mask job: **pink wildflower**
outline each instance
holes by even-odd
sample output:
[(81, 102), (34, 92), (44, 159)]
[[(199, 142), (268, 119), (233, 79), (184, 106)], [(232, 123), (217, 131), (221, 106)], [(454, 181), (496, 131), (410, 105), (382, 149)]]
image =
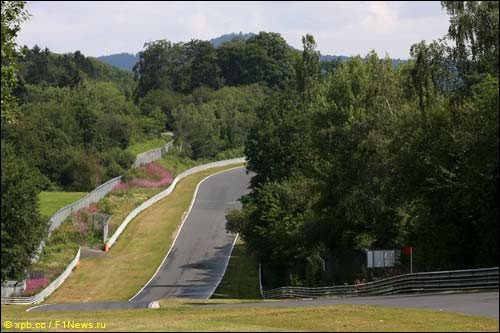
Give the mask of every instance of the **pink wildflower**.
[(35, 279), (27, 279), (26, 282), (26, 287), (25, 292), (28, 293), (33, 292), (41, 288), (44, 288), (48, 283), (48, 279), (46, 278), (39, 278)]
[(92, 205), (88, 206), (86, 210), (87, 210), (87, 212), (91, 213), (95, 213), (100, 211), (100, 208), (96, 205)]
[(141, 167), (141, 170), (147, 175), (153, 178), (160, 179), (157, 181), (153, 181), (139, 178), (135, 178), (130, 181), (130, 184), (138, 187), (151, 188), (158, 188), (165, 187), (169, 185), (173, 182), (173, 178), (170, 172), (159, 165), (154, 163), (149, 163)]
[(128, 185), (129, 184), (125, 183), (122, 182), (118, 184), (112, 189), (118, 191), (123, 191), (128, 190)]

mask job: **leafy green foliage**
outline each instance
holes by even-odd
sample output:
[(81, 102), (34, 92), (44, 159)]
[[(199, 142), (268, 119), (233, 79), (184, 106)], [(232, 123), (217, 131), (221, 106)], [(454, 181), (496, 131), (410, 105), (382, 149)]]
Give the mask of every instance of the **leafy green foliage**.
[(2, 204), (1, 225), (1, 258), (2, 262), (1, 269), (1, 281), (25, 278), (27, 268), (47, 230), (45, 221), (41, 219), (38, 213), (39, 173), (34, 169), (23, 159), (17, 156), (11, 146), (2, 140), (1, 147), (1, 157), (2, 163), (1, 174)]
[(15, 39), (20, 29), (20, 23), (27, 19), (28, 14), (24, 8), (26, 2), (22, 1), (2, 1), (1, 4), (1, 119), (2, 125), (5, 123), (11, 123), (15, 121), (17, 110), (17, 102), (12, 93), (18, 82), (16, 75), (17, 67), (16, 69), (15, 59), (17, 55), (16, 44)]
[(130, 167), (134, 156), (125, 150), (134, 138), (144, 136), (142, 129), (135, 125), (140, 111), (118, 91), (112, 83), (84, 83), (76, 87), (43, 87), (39, 85), (25, 85), (24, 102), (18, 123), (5, 130), (3, 134), (9, 141), (16, 143), (16, 151), (27, 159), (35, 166), (57, 187), (73, 190), (91, 190), (104, 181), (119, 174)]
[(134, 87), (133, 75), (129, 72), (112, 67), (90, 57), (86, 57), (79, 52), (65, 54), (61, 55), (52, 53), (47, 47), (43, 51), (36, 45), (31, 49), (24, 47), (22, 50), (22, 56), (18, 58), (19, 68), (19, 75), (23, 84), (58, 87), (75, 87), (85, 82), (102, 82), (107, 81), (112, 83), (120, 93), (128, 98), (131, 94)]
[(455, 46), (451, 51), (453, 59), (455, 60), (460, 71), (465, 74), (470, 74), (487, 72), (498, 77), (499, 63), (499, 3), (491, 1), (442, 1), (442, 7), (446, 9), (451, 18), (448, 33), (448, 37), (455, 42)]
[(224, 43), (216, 50), (208, 41), (193, 40), (185, 43), (174, 43), (164, 40), (160, 40), (145, 44), (145, 49), (139, 53), (139, 61), (134, 68), (135, 77), (138, 83), (134, 98), (139, 101), (151, 91), (156, 90), (171, 90), (178, 93), (191, 93), (199, 87), (205, 87), (217, 89), (225, 85), (246, 85), (256, 83), (265, 83), (268, 87), (283, 89), (293, 81), (294, 72), (293, 67), (293, 52), (284, 39), (278, 33), (270, 33), (262, 32), (245, 40), (240, 38)]
[(498, 265), (498, 165), (499, 119), (498, 70), (490, 68), (491, 57), (498, 54), (498, 19), (498, 3), (443, 2), (452, 16), (449, 37), (457, 46), (449, 48), (445, 40), (429, 43), (422, 42), (411, 46), (412, 61), (395, 65), (390, 58), (381, 59), (372, 51), (366, 58), (354, 57), (336, 65), (325, 77), (320, 77), (313, 36), (304, 37), (304, 52), (296, 63), (296, 94), (289, 89), (275, 92), (258, 110), (256, 123), (251, 129), (245, 146), (249, 170), (257, 172), (252, 181), (252, 192), (243, 199), (243, 210), (228, 213), (228, 230), (238, 231), (266, 268), (270, 287), (288, 284), (296, 285), (346, 282), (338, 274), (328, 281), (322, 277), (312, 259), (320, 255), (330, 257), (368, 248), (399, 248), (409, 245), (415, 249), (414, 262), (418, 270), (458, 269), (494, 266)]
[(176, 143), (181, 146), (181, 150), (193, 158), (214, 158), (219, 152), (237, 148), (243, 146), (250, 128), (255, 121), (255, 111), (259, 106), (265, 94), (263, 88), (258, 85), (236, 87), (225, 87), (216, 91), (196, 90), (193, 94), (193, 102), (178, 106), (173, 113), (174, 123), (174, 131), (176, 135)]
[(213, 88), (218, 88), (222, 86), (222, 79), (217, 62), (215, 49), (208, 41), (192, 40), (186, 43), (174, 43), (164, 40), (157, 41), (145, 44), (145, 50), (139, 52), (139, 61), (134, 67), (135, 77), (138, 83), (135, 93), (136, 102), (146, 95), (149, 91), (157, 89), (170, 89), (177, 92), (188, 93), (201, 86), (205, 86)]

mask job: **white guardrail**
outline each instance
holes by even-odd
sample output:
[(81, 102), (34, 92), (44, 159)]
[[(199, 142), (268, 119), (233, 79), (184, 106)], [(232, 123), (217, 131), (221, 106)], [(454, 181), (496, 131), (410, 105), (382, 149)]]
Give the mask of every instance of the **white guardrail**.
[[(120, 183), (123, 176), (118, 176), (102, 184), (86, 195), (78, 200), (56, 211), (49, 219), (50, 223), (49, 230), (49, 234), (63, 223), (66, 218), (75, 212), (85, 207), (87, 207), (91, 204), (97, 202), (106, 196), (116, 185)], [(162, 152), (165, 151), (166, 153), (173, 144), (173, 139), (162, 147), (138, 154), (132, 168), (138, 167), (144, 164), (152, 162), (162, 158)]]
[[(72, 203), (57, 210), (49, 219), (49, 224), (48, 237), (50, 237), (51, 233), (61, 225), (70, 215), (83, 208), (87, 207), (91, 204), (99, 201), (112, 191), (114, 187), (120, 183), (123, 176), (118, 176), (100, 185), (80, 199)], [(152, 162), (162, 158), (163, 151), (167, 152), (174, 142), (172, 139), (162, 147), (138, 154), (132, 168), (135, 168), (146, 163)], [(37, 295), (29, 297), (5, 297), (2, 295), (2, 304), (4, 304), (4, 300), (10, 304), (33, 304), (32, 300), (43, 292), (46, 297), (62, 283), (66, 277), (61, 280), (59, 280), (64, 273), (56, 281), (60, 282), (51, 290), (49, 289), (54, 283), (49, 284), (42, 292)], [(6, 294), (10, 294), (17, 289), (22, 289), (24, 288), (15, 287), (19, 285), (16, 281), (6, 281), (2, 286), (2, 294)], [(32, 262), (36, 262), (39, 258), (40, 253), (45, 245), (45, 241), (42, 241)], [(45, 290), (50, 290), (47, 295)], [(68, 276), (71, 271), (69, 269)], [(7, 290), (11, 290), (9, 293)], [(79, 257), (79, 252), (77, 256)]]
[[(179, 174), (168, 188), (149, 199), (143, 203), (128, 215), (107, 243), (109, 248), (113, 245), (129, 223), (141, 212), (152, 205), (170, 194), (173, 190), (178, 182), (182, 179), (197, 172), (213, 168), (246, 162), (245, 157), (214, 162), (191, 168)], [(80, 248), (77, 254), (73, 260), (62, 274), (41, 292), (33, 296), (27, 297), (1, 297), (1, 304), (36, 304), (41, 302), (53, 292), (56, 288), (60, 286), (69, 275), (74, 267), (75, 267), (80, 257)]]
[(246, 162), (246, 160), (243, 156), (242, 158), (238, 158), (214, 162), (194, 167), (183, 172), (178, 175), (170, 185), (166, 189), (147, 200), (128, 214), (124, 220), (107, 242), (108, 249), (111, 248), (121, 234), (125, 229), (130, 222), (140, 213), (151, 206), (167, 196), (173, 191), (177, 183), (182, 179), (197, 172), (213, 168)]
[(264, 298), (269, 299), (298, 298), (319, 298), (333, 296), (354, 296), (383, 295), (410, 293), (456, 291), (488, 289), (498, 289), (499, 285), (499, 267), (490, 268), (448, 271), (425, 272), (401, 275), (359, 285), (344, 285), (325, 287), (284, 287), (263, 291)]
[(142, 153), (138, 154), (134, 163), (131, 168), (136, 168), (144, 164), (152, 162), (158, 160), (162, 158), (162, 153), (164, 152), (168, 152), (168, 151), (173, 144), (173, 139), (166, 144), (162, 147), (158, 148)]
[(50, 223), (49, 228), (49, 234), (63, 223), (66, 218), (75, 212), (83, 208), (87, 207), (91, 204), (97, 202), (106, 196), (114, 187), (120, 183), (123, 176), (118, 176), (100, 185), (92, 191), (83, 197), (76, 201), (56, 211), (49, 219)]
[(80, 258), (81, 249), (79, 248), (76, 255), (72, 261), (67, 267), (64, 272), (60, 274), (58, 278), (57, 278), (41, 291), (35, 295), (27, 297), (1, 297), (1, 304), (17, 304), (21, 305), (32, 304), (37, 304), (41, 302), (46, 298), (63, 283), (77, 264)]

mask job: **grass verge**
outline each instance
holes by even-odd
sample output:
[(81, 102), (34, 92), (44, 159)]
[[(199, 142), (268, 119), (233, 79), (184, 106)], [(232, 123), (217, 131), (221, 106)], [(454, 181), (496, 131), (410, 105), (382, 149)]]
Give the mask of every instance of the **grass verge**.
[(221, 282), (212, 297), (212, 299), (260, 299), (258, 268), (256, 257), (248, 252), (244, 242), (239, 237), (234, 247), (227, 269)]
[(109, 252), (110, 256), (105, 258), (83, 258), (67, 280), (46, 301), (50, 303), (75, 302), (82, 302), (127, 300), (137, 292), (149, 279), (153, 274), (172, 244), (174, 234), (182, 218), (183, 214), (187, 211), (197, 184), (208, 175), (234, 166), (214, 168), (197, 173), (182, 180), (178, 183), (172, 194), (141, 213), (127, 228)]
[[(73, 321), (77, 323), (101, 323), (106, 326), (99, 329), (86, 329), (90, 331), (358, 331), (362, 332), (375, 331), (498, 331), (498, 319), (477, 317), (468, 315), (419, 309), (404, 309), (362, 305), (342, 305), (317, 307), (277, 308), (258, 307), (242, 308), (209, 308), (197, 306), (187, 306), (178, 304), (157, 309), (92, 311), (74, 312), (25, 312), (26, 306), (2, 306), (2, 331), (19, 331), (19, 329), (6, 329), (6, 325), (44, 323), (47, 328), (50, 322), (52, 329), (42, 329), (42, 331), (53, 331), (57, 321)], [(29, 331), (36, 331), (33, 326)]]
[(39, 194), (39, 200), (40, 210), (41, 216), (45, 219), (47, 219), (59, 209), (76, 201), (81, 198), (87, 194), (87, 192), (50, 192), (44, 191)]
[(173, 151), (174, 152), (170, 152), (163, 158), (154, 162), (158, 164), (170, 171), (173, 176), (176, 177), (180, 173), (186, 170), (196, 166), (208, 163), (213, 162), (213, 160), (206, 159), (202, 159), (194, 160), (186, 156), (180, 156), (177, 152)]
[(156, 138), (144, 141), (131, 144), (127, 149), (127, 151), (135, 155), (154, 149), (159, 148), (166, 144), (167, 142), (171, 140), (171, 138), (167, 137), (159, 137), (161, 138)]

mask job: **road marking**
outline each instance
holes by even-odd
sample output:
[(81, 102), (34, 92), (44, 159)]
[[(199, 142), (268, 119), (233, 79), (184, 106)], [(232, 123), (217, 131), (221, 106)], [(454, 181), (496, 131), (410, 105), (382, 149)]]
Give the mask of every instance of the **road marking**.
[(217, 282), (215, 287), (207, 298), (208, 299), (210, 299), (218, 287), (222, 280), (224, 276), (227, 269), (228, 263), (229, 265), (230, 258), (232, 254), (235, 244), (238, 238), (239, 234), (236, 234), (236, 236), (231, 247), (231, 249), (229, 255), (226, 260), (224, 268), (223, 273), (220, 277), (219, 281)]
[[(196, 188), (191, 202), (186, 215), (184, 217), (172, 244), (170, 248), (155, 272), (145, 285), (133, 296), (128, 300), (130, 302), (141, 293), (154, 278), (162, 267), (173, 248), (185, 222), (189, 216), (195, 201), (200, 185), (209, 178), (218, 174), (228, 171), (246, 167), (245, 165), (240, 166), (222, 170), (207, 176), (198, 183)], [(234, 247), (234, 242), (233, 245)]]

